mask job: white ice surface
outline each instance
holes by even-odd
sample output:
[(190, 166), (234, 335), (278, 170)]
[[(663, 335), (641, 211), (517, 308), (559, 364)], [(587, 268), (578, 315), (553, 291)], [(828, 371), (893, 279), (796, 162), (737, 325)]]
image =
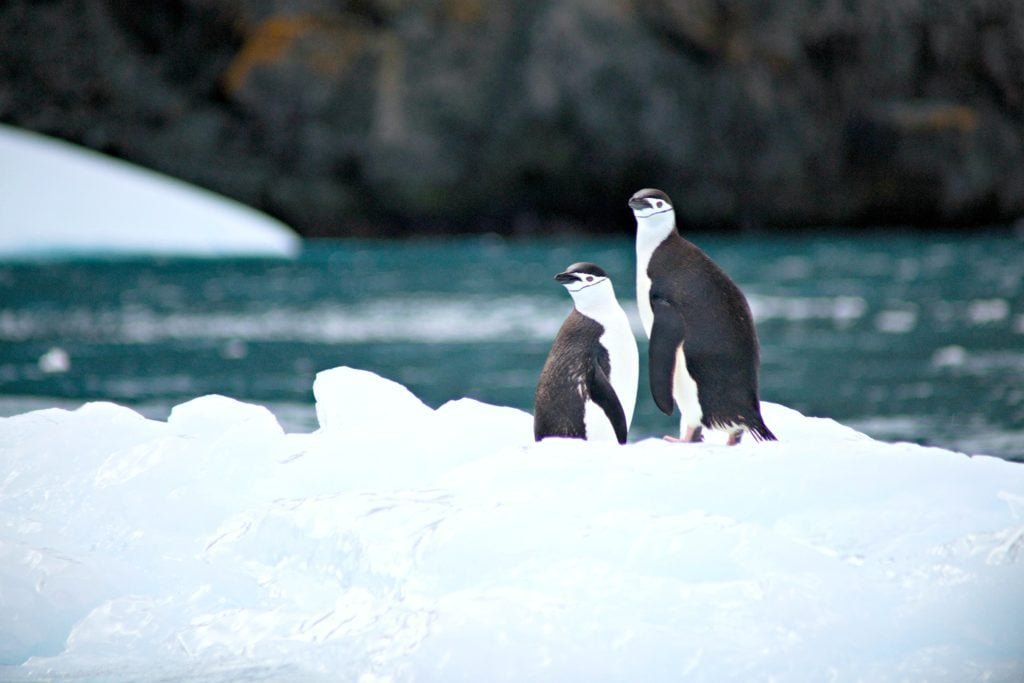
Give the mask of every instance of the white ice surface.
[(197, 187), (66, 142), (6, 126), (0, 126), (0, 258), (48, 257), (82, 254), (147, 254), (205, 256), (291, 256), (298, 252), (300, 240), (286, 225), (249, 207)]
[(778, 405), (764, 404), (765, 418), (781, 442), (677, 445), (651, 439), (621, 447), (566, 440), (533, 441), (529, 414), (462, 399), (432, 411), (402, 386), (363, 371), (340, 368), (318, 374), (314, 388), (321, 428), (310, 434), (285, 434), (267, 408), (212, 395), (177, 406), (166, 422), (149, 420), (122, 406), (94, 402), (74, 411), (47, 408), (0, 421), (0, 680), (649, 681), (1020, 681), (1024, 676), (1024, 466), (912, 445), (880, 443), (830, 420), (809, 418)]

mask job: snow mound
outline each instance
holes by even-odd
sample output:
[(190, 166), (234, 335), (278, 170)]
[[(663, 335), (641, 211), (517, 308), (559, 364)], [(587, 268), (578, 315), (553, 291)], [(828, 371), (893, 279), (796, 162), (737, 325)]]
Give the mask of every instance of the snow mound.
[(216, 395), (177, 405), (167, 422), (149, 420), (113, 403), (90, 403), (75, 411), (45, 409), (0, 420), (0, 680), (73, 679), (97, 680), (610, 681), (1017, 681), (1024, 670), (1024, 466), (912, 445), (880, 443), (834, 422), (765, 403), (765, 418), (780, 438), (778, 443), (676, 444), (650, 439), (620, 447), (557, 438), (534, 444), (530, 414), (462, 398), (432, 411), (402, 386), (367, 372), (340, 367), (319, 374), (313, 387), (322, 428), (310, 434), (287, 434), (267, 409)]
[(146, 254), (198, 256), (293, 256), (299, 251), (300, 239), (284, 224), (249, 207), (198, 187), (65, 142), (0, 124), (0, 195), (3, 199), (3, 210), (0, 214), (0, 258), (32, 258), (75, 255)]

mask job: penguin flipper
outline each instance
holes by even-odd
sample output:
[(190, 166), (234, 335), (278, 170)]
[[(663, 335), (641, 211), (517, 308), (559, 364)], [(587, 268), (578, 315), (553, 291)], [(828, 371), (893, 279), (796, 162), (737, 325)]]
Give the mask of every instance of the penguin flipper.
[(601, 408), (609, 420), (614, 430), (619, 444), (625, 444), (627, 439), (628, 426), (626, 422), (625, 414), (620, 401), (607, 375), (595, 358), (588, 381), (591, 400)]
[(684, 318), (667, 300), (652, 293), (650, 298), (653, 315), (653, 323), (650, 336), (649, 353), (649, 377), (652, 396), (659, 409), (667, 415), (671, 415), (674, 407), (673, 388), (677, 350), (684, 340), (686, 328)]

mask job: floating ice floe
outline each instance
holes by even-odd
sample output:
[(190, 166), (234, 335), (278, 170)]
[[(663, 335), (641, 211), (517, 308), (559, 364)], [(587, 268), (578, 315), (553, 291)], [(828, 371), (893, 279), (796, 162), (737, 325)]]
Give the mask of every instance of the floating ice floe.
[(204, 396), (175, 407), (167, 421), (150, 420), (114, 403), (89, 403), (76, 410), (45, 409), (0, 420), (0, 680), (647, 681), (1019, 681), (1024, 668), (1024, 466), (909, 444), (883, 444), (835, 422), (765, 403), (763, 412), (779, 443), (677, 444), (649, 439), (619, 447), (566, 439), (533, 443), (530, 414), (462, 398), (432, 410), (404, 387), (367, 372), (339, 367), (319, 374), (313, 387), (320, 428), (312, 433), (285, 433), (269, 409), (220, 396)]
[(0, 195), (4, 204), (0, 216), (0, 258), (45, 258), (87, 255), (264, 256), (294, 256), (301, 244), (297, 235), (279, 221), (242, 204), (172, 178), (72, 144), (0, 124)]

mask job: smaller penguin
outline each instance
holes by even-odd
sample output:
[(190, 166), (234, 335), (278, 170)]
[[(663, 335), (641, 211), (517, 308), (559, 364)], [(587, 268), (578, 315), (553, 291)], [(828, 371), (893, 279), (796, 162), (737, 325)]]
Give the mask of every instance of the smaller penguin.
[(635, 407), (639, 370), (638, 348), (629, 320), (616, 298), (611, 280), (603, 269), (590, 262), (575, 263), (554, 278), (566, 287), (573, 299), (574, 307), (559, 330), (542, 370), (535, 395), (534, 426), (535, 441), (548, 437), (564, 437), (625, 443)]

